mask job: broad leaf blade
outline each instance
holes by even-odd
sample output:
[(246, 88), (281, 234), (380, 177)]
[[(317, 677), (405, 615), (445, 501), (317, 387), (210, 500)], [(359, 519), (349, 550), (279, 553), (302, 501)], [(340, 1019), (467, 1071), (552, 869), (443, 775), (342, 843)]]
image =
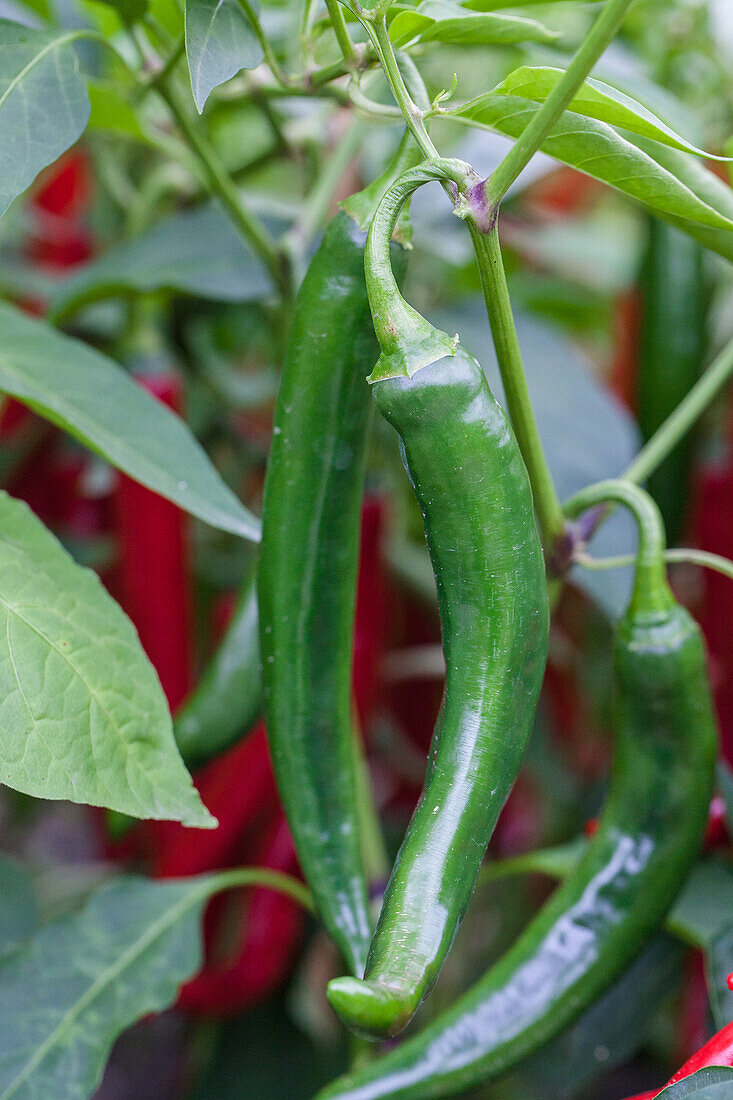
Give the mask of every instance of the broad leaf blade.
[(79, 567), (25, 504), (0, 491), (0, 727), (4, 731), (0, 751), (0, 780), (13, 788), (40, 798), (64, 799), (104, 806), (135, 816), (177, 820), (192, 826), (211, 827), (217, 824), (202, 805), (176, 748), (167, 704), (154, 669), (145, 655), (133, 626), (90, 569)]
[(202, 907), (215, 885), (211, 878), (161, 882), (124, 877), (99, 889), (81, 911), (43, 928), (25, 948), (0, 960), (0, 1092), (1, 1100), (38, 1100), (42, 1097), (86, 1100), (100, 1079), (107, 1053), (122, 1030), (147, 1013), (159, 1011), (171, 1004), (181, 983), (193, 974), (200, 963), (201, 951), (199, 927)]
[(167, 290), (222, 301), (248, 301), (266, 296), (273, 289), (270, 278), (260, 261), (248, 252), (224, 215), (217, 207), (209, 206), (170, 216), (141, 237), (115, 245), (100, 258), (87, 265), (62, 285), (52, 305), (52, 315), (56, 321), (64, 319), (84, 305), (111, 297)]
[(10, 394), (87, 445), (123, 472), (211, 525), (257, 542), (259, 538), (260, 524), (227, 487), (183, 421), (135, 383), (120, 367), (97, 351), (6, 304), (0, 302), (0, 389)]
[(0, 860), (0, 956), (6, 954), (33, 934), (38, 924), (39, 908), (34, 885), (30, 875), (25, 868), (14, 860), (3, 856)]
[(10, 203), (30, 185), (41, 170), (56, 159), (78, 139), (87, 124), (90, 108), (85, 82), (78, 70), (78, 64), (71, 42), (73, 34), (33, 30), (6, 20), (0, 20), (0, 174), (0, 216), (4, 213)]
[[(569, 105), (570, 110), (585, 116), (654, 140), (697, 156), (705, 157), (710, 155), (684, 139), (641, 103), (606, 83), (589, 78), (581, 87)], [(564, 74), (564, 70), (559, 68), (522, 66), (508, 75), (493, 91), (500, 95), (512, 95), (543, 102), (553, 90)]]
[(703, 1069), (679, 1082), (664, 1089), (658, 1094), (659, 1100), (729, 1100), (733, 1092), (733, 1068), (727, 1067), (711, 1067)]
[(225, 82), (242, 70), (255, 68), (263, 59), (262, 48), (238, 0), (186, 0), (185, 17), (185, 42), (193, 95), (197, 108), (201, 112), (212, 90)]
[[(708, 201), (636, 144), (623, 137), (604, 123), (567, 110), (541, 147), (544, 152), (606, 183), (658, 213), (669, 218), (695, 222), (705, 229), (725, 230), (733, 245), (733, 220), (726, 211), (710, 205)], [(488, 93), (462, 107), (455, 113), (472, 119), (477, 124), (515, 138), (519, 136), (537, 109), (536, 102), (518, 97)], [(688, 160), (687, 155), (659, 146), (664, 154), (673, 153)]]
[(524, 17), (501, 14), (467, 12), (448, 0), (423, 0), (415, 10), (399, 12), (390, 25), (390, 36), (397, 45), (403, 45), (415, 38), (425, 41), (435, 41), (466, 45), (504, 45), (531, 42), (552, 43), (558, 35), (536, 20)]

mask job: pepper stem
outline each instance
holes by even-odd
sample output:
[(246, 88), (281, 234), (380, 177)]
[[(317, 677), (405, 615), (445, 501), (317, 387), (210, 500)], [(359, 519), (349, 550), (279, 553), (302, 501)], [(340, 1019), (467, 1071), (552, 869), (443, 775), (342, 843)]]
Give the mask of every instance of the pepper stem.
[(665, 611), (672, 607), (675, 601), (667, 580), (665, 555), (666, 545), (664, 526), (659, 508), (646, 491), (630, 482), (618, 479), (600, 482), (581, 491), (564, 504), (564, 512), (572, 520), (590, 508), (611, 502), (625, 506), (633, 515), (639, 532), (639, 545), (636, 557), (636, 570), (634, 586), (628, 610), (632, 615)]
[(477, 176), (469, 166), (460, 160), (438, 159), (406, 171), (384, 195), (374, 216), (365, 247), (365, 270), (367, 290), (376, 334), (383, 352), (368, 380), (372, 382), (394, 377), (412, 377), (417, 370), (447, 356), (455, 355), (458, 338), (437, 329), (405, 301), (396, 283), (390, 260), (390, 242), (401, 211), (409, 198), (423, 184), (435, 181), (451, 183), (461, 190)]

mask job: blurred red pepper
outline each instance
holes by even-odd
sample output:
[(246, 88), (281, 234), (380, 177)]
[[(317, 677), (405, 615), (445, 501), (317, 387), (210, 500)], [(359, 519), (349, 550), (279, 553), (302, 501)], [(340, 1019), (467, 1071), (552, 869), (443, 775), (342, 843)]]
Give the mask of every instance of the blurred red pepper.
[[(136, 626), (142, 645), (158, 673), (171, 710), (178, 707), (192, 687), (192, 650), (190, 628), (189, 524), (187, 515), (174, 504), (129, 478), (120, 475), (116, 496), (116, 507), (119, 559), (117, 580), (119, 602)], [(137, 377), (140, 385), (177, 413), (182, 412), (183, 394), (181, 380), (171, 371)]]
[(87, 155), (80, 149), (66, 154), (43, 174), (39, 184), (31, 195), (29, 206), (32, 228), (27, 247), (28, 257), (40, 267), (50, 270), (61, 270), (86, 261), (92, 254), (92, 237), (86, 222), (86, 214), (91, 200), (92, 178)]
[(730, 1023), (715, 1035), (687, 1060), (681, 1068), (664, 1084), (660, 1090), (653, 1090), (627, 1098), (627, 1100), (651, 1100), (655, 1097), (665, 1088), (680, 1081), (698, 1071), (709, 1066), (733, 1066), (733, 1023)]

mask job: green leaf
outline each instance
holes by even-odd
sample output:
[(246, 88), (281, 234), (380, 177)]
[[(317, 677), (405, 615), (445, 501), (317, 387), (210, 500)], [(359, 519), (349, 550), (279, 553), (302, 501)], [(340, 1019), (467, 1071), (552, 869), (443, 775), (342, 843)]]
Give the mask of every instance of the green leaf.
[[(604, 123), (572, 112), (566, 112), (541, 147), (545, 153), (613, 187), (674, 222), (693, 222), (706, 229), (725, 230), (733, 247), (733, 219), (724, 207), (712, 206), (706, 199), (712, 195), (712, 188), (704, 197), (648, 153)], [(470, 118), (476, 124), (515, 138), (519, 136), (538, 108), (534, 101), (512, 96), (502, 96), (490, 92), (447, 114)], [(672, 153), (691, 162), (704, 173), (700, 165), (686, 154), (658, 146), (662, 155)]]
[(733, 1094), (733, 1068), (725, 1067), (710, 1067), (697, 1072), (679, 1082), (664, 1089), (658, 1094), (659, 1100), (729, 1100)]
[(733, 868), (724, 859), (708, 857), (697, 864), (689, 875), (683, 888), (668, 917), (669, 926), (685, 938), (702, 947), (710, 944), (727, 926), (733, 912)]
[(78, 70), (78, 61), (71, 45), (75, 32), (48, 32), (30, 29), (6, 20), (0, 20), (0, 172), (0, 216), (4, 213), (10, 203), (28, 188), (40, 171), (55, 160), (78, 139), (87, 124), (90, 108), (85, 82)]
[(14, 860), (4, 856), (0, 858), (0, 956), (4, 955), (33, 934), (38, 924), (39, 908), (33, 881), (29, 873)]
[(238, 0), (186, 0), (185, 13), (185, 42), (192, 90), (197, 109), (201, 113), (212, 90), (225, 82), (242, 70), (255, 68), (263, 59), (263, 50), (250, 22)]
[(0, 751), (0, 782), (35, 797), (70, 800), (108, 807), (139, 817), (171, 819), (199, 827), (215, 827), (215, 821), (201, 803), (175, 745), (169, 710), (155, 671), (145, 655), (134, 627), (91, 570), (79, 566), (25, 504), (0, 491), (0, 727), (4, 731)]
[[(569, 105), (569, 110), (699, 156), (706, 157), (712, 156), (679, 136), (657, 116), (636, 100), (607, 84), (594, 79), (588, 79), (581, 87)], [(497, 94), (517, 96), (543, 102), (556, 86), (566, 71), (559, 68), (522, 66), (511, 73), (492, 90)], [(731, 158), (713, 156), (712, 159), (727, 160)]]
[(148, 6), (148, 0), (101, 0), (101, 2), (112, 8), (116, 12), (123, 23), (127, 26), (131, 26), (142, 19), (147, 14)]
[(194, 973), (201, 962), (200, 922), (202, 907), (217, 884), (214, 877), (155, 882), (129, 877), (101, 886), (81, 911), (42, 928), (25, 948), (0, 960), (0, 1099), (37, 1100), (42, 1097), (70, 1100), (83, 1100), (91, 1094), (100, 1078), (109, 1049), (122, 1030), (147, 1013), (162, 1010), (172, 1002), (181, 983)]
[(416, 9), (400, 11), (390, 23), (389, 34), (395, 44), (401, 46), (415, 39), (467, 45), (500, 44), (515, 44), (528, 41), (548, 43), (555, 41), (558, 35), (535, 20), (518, 16), (497, 14), (479, 14), (463, 10), (449, 0), (423, 0)]
[(88, 88), (91, 109), (88, 128), (104, 132), (128, 137), (138, 141), (147, 143), (149, 139), (142, 129), (137, 114), (126, 98), (112, 85), (90, 82)]
[(5, 303), (0, 303), (0, 330), (3, 336), (0, 352), (0, 389), (10, 394), (82, 442), (127, 475), (215, 527), (256, 542), (260, 536), (260, 522), (235, 498), (183, 421), (134, 382), (118, 365), (86, 344), (58, 332), (44, 322), (33, 319)]
[(114, 246), (98, 259), (85, 266), (61, 286), (52, 304), (52, 318), (59, 323), (84, 305), (111, 297), (148, 293), (161, 290), (188, 294), (220, 301), (247, 301), (265, 297), (273, 289), (270, 278), (261, 262), (248, 251), (219, 207), (208, 206), (170, 216), (140, 237)]
[[(484, 12), (491, 11), (508, 7), (515, 8), (526, 6), (533, 6), (544, 3), (557, 3), (559, 0), (464, 0), (463, 6), (467, 8)], [(586, 0), (587, 3), (595, 3), (600, 2), (600, 0)], [(577, 3), (577, 0), (569, 0), (569, 2)]]
[(733, 924), (729, 924), (726, 928), (716, 934), (707, 949), (705, 962), (707, 982), (712, 1010), (718, 1028), (723, 1028), (733, 1021), (733, 992), (728, 985), (728, 977), (733, 971)]

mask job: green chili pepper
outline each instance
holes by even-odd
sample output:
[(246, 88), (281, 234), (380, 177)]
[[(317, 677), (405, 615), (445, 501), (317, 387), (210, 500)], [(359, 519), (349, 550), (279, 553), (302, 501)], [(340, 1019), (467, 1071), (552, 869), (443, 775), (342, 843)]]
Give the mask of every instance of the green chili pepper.
[[(275, 775), (301, 864), (322, 919), (353, 973), (363, 973), (371, 928), (359, 833), (351, 716), (351, 673), (358, 545), (366, 444), (373, 409), (365, 376), (377, 352), (364, 279), (364, 233), (346, 212), (340, 212), (330, 223), (300, 288), (282, 376), (266, 480), (258, 586), (265, 714)], [(397, 153), (397, 165), (417, 154), (407, 138)]]
[[(507, 418), (491, 394), (480, 364), (445, 334), (437, 332), (401, 298), (390, 267), (388, 243), (402, 205), (416, 186), (437, 176), (435, 164), (406, 174), (386, 195), (371, 227), (366, 253), (367, 284), (382, 355), (370, 378), (377, 407), (399, 433), (404, 461), (420, 505), (437, 585), (447, 676), (443, 708), (435, 730), (425, 786), (390, 877), (377, 929), (371, 944), (365, 979), (341, 978), (329, 983), (329, 1002), (349, 1026), (369, 1036), (395, 1034), (407, 1023), (439, 972), (470, 899), (489, 838), (519, 769), (543, 676), (548, 634), (548, 608), (544, 565), (527, 473)], [(464, 169), (458, 162), (436, 162), (457, 175)]]
[(600, 502), (616, 501), (633, 509), (641, 534), (634, 592), (615, 639), (616, 723), (617, 743), (610, 791), (598, 829), (579, 865), (505, 955), (458, 1002), (423, 1031), (375, 1063), (333, 1084), (320, 1094), (320, 1100), (419, 1100), (453, 1096), (510, 1068), (568, 1025), (621, 974), (663, 919), (701, 845), (713, 783), (716, 737), (702, 638), (696, 623), (675, 601), (667, 585), (663, 561), (664, 537), (659, 510), (643, 490), (624, 482), (605, 482), (576, 496), (565, 509), (571, 517)]
[(176, 715), (174, 722), (175, 737), (183, 759), (191, 767), (199, 766), (224, 751), (241, 735), (252, 729), (261, 709), (262, 697), (255, 570), (252, 570), (239, 592), (231, 621), (215, 653), (203, 673), (198, 684)]
[[(703, 248), (687, 234), (655, 218), (648, 218), (649, 236), (641, 274), (642, 306), (637, 399), (639, 424), (645, 441), (655, 432), (685, 396), (699, 376), (702, 368), (706, 341), (706, 326), (709, 295), (705, 284)], [(648, 488), (661, 510), (670, 543), (674, 543), (679, 536), (689, 492), (689, 472), (693, 437), (687, 436), (671, 453), (649, 479)]]

